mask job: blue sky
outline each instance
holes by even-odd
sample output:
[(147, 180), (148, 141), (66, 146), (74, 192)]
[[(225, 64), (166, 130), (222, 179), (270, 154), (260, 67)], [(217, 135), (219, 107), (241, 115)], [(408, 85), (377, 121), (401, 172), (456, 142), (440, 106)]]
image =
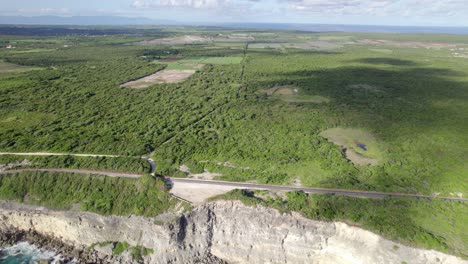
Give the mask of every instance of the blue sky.
[(183, 22), (237, 22), (308, 23), (335, 24), (399, 25), (442, 26), (468, 26), (468, 0), (82, 0), (78, 1), (66, 0), (0, 0), (0, 15), (22, 15), (26, 16), (49, 15), (71, 16), (76, 15), (109, 15), (139, 17), (147, 17), (155, 19), (173, 20)]

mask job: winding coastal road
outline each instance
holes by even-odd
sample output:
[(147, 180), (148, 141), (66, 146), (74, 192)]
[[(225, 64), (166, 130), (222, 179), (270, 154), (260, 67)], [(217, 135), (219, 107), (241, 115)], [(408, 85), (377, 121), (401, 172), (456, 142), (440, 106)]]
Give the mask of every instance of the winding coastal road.
[[(458, 202), (468, 202), (468, 198), (452, 197), (444, 197), (424, 195), (401, 193), (374, 192), (357, 190), (335, 189), (279, 185), (263, 184), (240, 182), (232, 182), (212, 180), (205, 180), (189, 178), (173, 178), (168, 177), (164, 178), (174, 187), (178, 184), (185, 185), (193, 185), (204, 186), (213, 189), (223, 189), (227, 188), (238, 189), (266, 190), (273, 191), (301, 191), (312, 194), (327, 194), (348, 196), (352, 197), (373, 198), (400, 197), (409, 197), (417, 199), (435, 199)], [(133, 174), (116, 172), (73, 169), (21, 169), (17, 170), (12, 170), (0, 171), (0, 174), (10, 174), (25, 171), (60, 172), (83, 174), (90, 174), (113, 177), (132, 178), (140, 178), (141, 174)], [(0, 155), (20, 155), (24, 156), (39, 155), (66, 155), (86, 157), (124, 157), (126, 156), (110, 155), (88, 154), (49, 153), (10, 153), (0, 152)], [(151, 166), (150, 174), (154, 176), (156, 164), (151, 158), (145, 157), (140, 157), (148, 161)]]

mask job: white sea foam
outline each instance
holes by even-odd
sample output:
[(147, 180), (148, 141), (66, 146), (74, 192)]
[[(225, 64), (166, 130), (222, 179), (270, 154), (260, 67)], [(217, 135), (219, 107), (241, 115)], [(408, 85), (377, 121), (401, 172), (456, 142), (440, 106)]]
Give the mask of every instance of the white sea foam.
[(48, 250), (42, 250), (36, 246), (31, 244), (27, 242), (21, 242), (17, 244), (0, 250), (2, 254), (0, 254), (0, 262), (5, 264), (14, 263), (31, 263), (29, 264), (37, 263), (41, 260), (48, 260), (51, 264), (60, 263), (59, 261), (63, 261), (63, 257), (55, 252)]

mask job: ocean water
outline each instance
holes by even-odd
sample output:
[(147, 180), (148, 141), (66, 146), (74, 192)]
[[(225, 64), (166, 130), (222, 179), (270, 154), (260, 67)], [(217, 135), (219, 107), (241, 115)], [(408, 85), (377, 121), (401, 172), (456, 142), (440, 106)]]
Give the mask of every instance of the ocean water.
[[(35, 246), (26, 242), (21, 242), (13, 246), (5, 248), (0, 248), (0, 264), (24, 264), (47, 263), (59, 263), (58, 260), (63, 260), (61, 256), (52, 251), (42, 250)], [(68, 263), (73, 263), (72, 261)]]

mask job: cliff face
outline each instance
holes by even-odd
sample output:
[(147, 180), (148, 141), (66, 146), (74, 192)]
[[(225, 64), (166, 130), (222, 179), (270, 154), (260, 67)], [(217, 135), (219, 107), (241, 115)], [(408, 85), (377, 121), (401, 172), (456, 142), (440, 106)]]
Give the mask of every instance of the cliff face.
[(405, 261), (409, 263), (468, 263), (458, 258), (433, 251), (411, 248), (384, 239), (370, 232), (341, 223), (330, 223), (309, 220), (297, 215), (282, 214), (272, 209), (247, 207), (239, 202), (222, 201), (200, 206), (171, 224), (157, 225), (150, 219), (132, 216), (131, 217), (101, 216), (92, 213), (74, 212), (61, 212), (27, 206), (9, 202), (0, 202), (0, 230), (7, 230), (13, 228), (34, 232), (57, 238), (73, 246), (83, 248), (97, 242), (112, 241), (125, 241), (132, 245), (140, 245), (154, 250), (153, 254), (144, 258), (145, 263), (221, 263), (225, 261), (229, 263), (401, 263)]

